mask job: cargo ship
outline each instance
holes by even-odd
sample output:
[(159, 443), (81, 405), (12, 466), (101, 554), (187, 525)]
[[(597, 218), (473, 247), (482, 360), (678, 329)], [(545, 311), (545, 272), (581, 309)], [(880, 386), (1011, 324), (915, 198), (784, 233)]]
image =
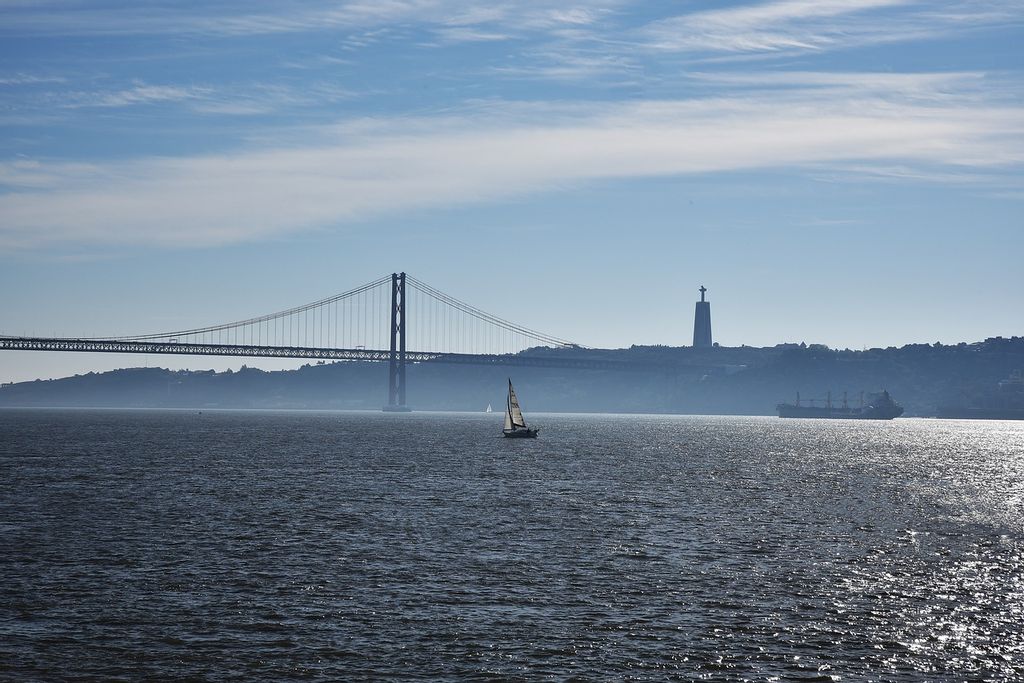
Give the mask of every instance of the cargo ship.
[[(840, 406), (833, 405), (830, 392), (827, 399), (806, 399), (807, 404), (802, 405), (799, 392), (795, 404), (783, 403), (777, 404), (778, 415), (782, 418), (864, 419), (877, 420), (891, 420), (903, 414), (904, 408), (893, 400), (888, 391), (884, 390), (879, 393), (870, 395), (866, 404), (862, 393), (858, 407), (849, 406), (845, 392)], [(822, 405), (814, 405), (820, 401)]]

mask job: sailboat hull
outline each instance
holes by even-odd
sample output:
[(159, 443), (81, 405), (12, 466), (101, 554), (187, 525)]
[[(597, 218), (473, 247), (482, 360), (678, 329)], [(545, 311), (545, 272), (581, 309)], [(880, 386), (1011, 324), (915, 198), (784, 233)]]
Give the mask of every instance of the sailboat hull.
[(502, 431), (505, 438), (536, 438), (539, 431), (539, 429), (524, 428), (526, 429), (519, 429), (507, 431)]

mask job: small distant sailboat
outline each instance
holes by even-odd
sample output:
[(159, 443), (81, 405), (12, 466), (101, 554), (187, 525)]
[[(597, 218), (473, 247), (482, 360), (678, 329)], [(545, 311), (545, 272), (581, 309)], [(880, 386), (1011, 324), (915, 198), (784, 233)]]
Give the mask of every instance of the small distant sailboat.
[(493, 412), (492, 407), (490, 403), (488, 403), (485, 412), (487, 413), (491, 413)]
[(507, 405), (503, 433), (504, 437), (511, 438), (535, 438), (539, 432), (539, 428), (528, 428), (526, 424), (510, 379), (509, 378)]

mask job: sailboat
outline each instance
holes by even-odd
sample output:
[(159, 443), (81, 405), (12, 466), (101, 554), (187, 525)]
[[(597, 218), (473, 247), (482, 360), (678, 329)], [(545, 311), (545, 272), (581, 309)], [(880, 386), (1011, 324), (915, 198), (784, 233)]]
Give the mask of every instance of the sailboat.
[(488, 403), (485, 412), (487, 413), (491, 413), (493, 412), (492, 407), (490, 403)]
[(510, 379), (509, 378), (507, 405), (503, 434), (506, 438), (535, 438), (539, 432), (538, 428), (528, 428), (526, 424)]

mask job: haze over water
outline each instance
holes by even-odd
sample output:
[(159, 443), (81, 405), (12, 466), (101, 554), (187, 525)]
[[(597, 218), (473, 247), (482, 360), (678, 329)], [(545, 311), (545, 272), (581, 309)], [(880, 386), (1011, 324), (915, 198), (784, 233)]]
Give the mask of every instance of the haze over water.
[(537, 441), (500, 439), (501, 415), (3, 410), (0, 417), (0, 663), (4, 677), (250, 680), (488, 679), (791, 680), (1019, 680), (1024, 674), (1024, 424), (900, 419), (889, 423), (732, 417), (530, 416), (543, 429)]

